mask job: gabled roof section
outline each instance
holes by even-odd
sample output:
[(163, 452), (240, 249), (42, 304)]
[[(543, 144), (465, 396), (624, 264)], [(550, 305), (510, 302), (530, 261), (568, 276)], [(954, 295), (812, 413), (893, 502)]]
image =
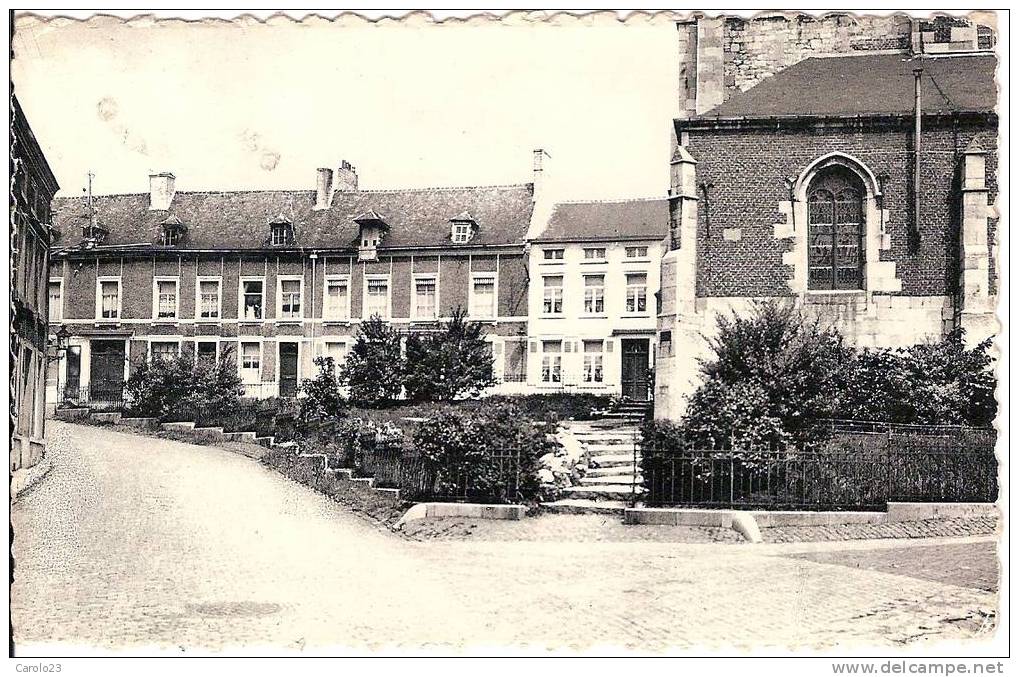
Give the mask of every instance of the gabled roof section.
[(669, 215), (668, 200), (663, 197), (617, 201), (568, 202), (555, 204), (546, 228), (533, 239), (537, 242), (569, 242), (658, 240), (667, 236), (669, 229)]
[(735, 94), (719, 106), (690, 120), (705, 120), (735, 118), (807, 117), (889, 115), (895, 116), (912, 114), (914, 106), (914, 68), (922, 67), (921, 89), (922, 107), (925, 114), (982, 113), (993, 112), (997, 102), (997, 90), (995, 82), (996, 57), (989, 53), (931, 57), (911, 57), (906, 54), (872, 54), (807, 58), (762, 81), (748, 90)]
[[(503, 186), (336, 192), (331, 208), (314, 211), (315, 191), (176, 192), (171, 207), (172, 214), (188, 225), (189, 240), (187, 249), (216, 250), (265, 250), (266, 224), (282, 213), (294, 225), (300, 246), (306, 249), (356, 249), (360, 225), (354, 220), (368, 212), (383, 216), (390, 229), (379, 251), (393, 248), (454, 247), (449, 238), (450, 219), (466, 210), (485, 226), (466, 246), (523, 244), (533, 208), (533, 184)], [(96, 213), (110, 233), (104, 244), (108, 247), (153, 241), (169, 211), (149, 211), (149, 193), (93, 197)], [(79, 226), (83, 210), (80, 198), (54, 199), (54, 223)], [(66, 239), (65, 247), (73, 247), (79, 240)]]

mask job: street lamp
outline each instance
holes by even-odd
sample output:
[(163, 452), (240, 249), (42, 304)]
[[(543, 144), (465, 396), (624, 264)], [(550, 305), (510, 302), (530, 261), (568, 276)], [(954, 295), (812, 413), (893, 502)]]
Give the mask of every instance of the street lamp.
[(55, 344), (52, 344), (54, 348), (54, 354), (48, 357), (51, 360), (59, 360), (63, 354), (67, 351), (69, 344), (70, 333), (64, 325), (62, 325), (55, 335)]

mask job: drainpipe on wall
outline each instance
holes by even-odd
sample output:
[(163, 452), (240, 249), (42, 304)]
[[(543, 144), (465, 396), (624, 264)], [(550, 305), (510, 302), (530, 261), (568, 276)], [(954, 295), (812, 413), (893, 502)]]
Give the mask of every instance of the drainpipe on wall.
[(921, 78), (923, 70), (920, 66), (913, 69), (914, 75), (914, 93), (915, 97), (914, 112), (914, 139), (913, 188), (914, 198), (911, 241), (912, 248), (916, 250), (920, 241), (920, 229), (921, 195), (920, 189), (921, 173), (921, 145), (922, 125)]

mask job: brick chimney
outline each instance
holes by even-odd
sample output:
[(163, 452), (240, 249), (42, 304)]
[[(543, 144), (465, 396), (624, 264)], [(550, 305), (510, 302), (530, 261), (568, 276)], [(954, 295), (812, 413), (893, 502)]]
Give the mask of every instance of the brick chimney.
[(150, 201), (149, 210), (165, 211), (169, 209), (175, 194), (175, 175), (170, 172), (162, 172), (149, 175), (150, 183)]
[(317, 168), (316, 197), (314, 209), (326, 209), (331, 206), (333, 187), (333, 170), (329, 168)]
[(358, 179), (355, 167), (346, 161), (342, 161), (338, 169), (335, 174), (335, 180), (334, 191), (358, 191)]
[(533, 201), (536, 202), (544, 198), (544, 193), (547, 192), (547, 174), (546, 159), (551, 159), (551, 156), (543, 149), (538, 148), (533, 151)]

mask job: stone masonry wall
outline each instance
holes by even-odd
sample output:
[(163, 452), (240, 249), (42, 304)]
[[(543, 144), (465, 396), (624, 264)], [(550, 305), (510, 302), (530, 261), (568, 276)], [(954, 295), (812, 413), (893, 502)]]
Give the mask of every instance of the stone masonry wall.
[[(916, 252), (909, 248), (912, 206), (911, 131), (904, 126), (862, 127), (767, 128), (736, 130), (690, 130), (687, 149), (697, 161), (697, 182), (709, 186), (706, 199), (702, 193), (698, 206), (697, 289), (698, 297), (789, 296), (801, 292), (792, 285), (794, 270), (782, 260), (792, 241), (776, 237), (776, 225), (788, 222), (790, 194), (784, 179), (797, 177), (815, 159), (835, 151), (846, 153), (866, 164), (875, 176), (886, 174), (884, 206), (888, 246), (880, 251), (880, 260), (894, 262), (895, 275), (901, 282), (901, 291), (888, 292), (908, 296), (945, 296), (955, 293), (958, 277), (959, 192), (957, 170), (961, 153), (977, 133), (988, 152), (988, 184), (992, 203), (996, 197), (994, 132), (976, 123), (934, 126), (930, 121), (923, 136), (922, 154), (920, 242)], [(994, 219), (989, 226), (989, 240), (993, 248)]]

